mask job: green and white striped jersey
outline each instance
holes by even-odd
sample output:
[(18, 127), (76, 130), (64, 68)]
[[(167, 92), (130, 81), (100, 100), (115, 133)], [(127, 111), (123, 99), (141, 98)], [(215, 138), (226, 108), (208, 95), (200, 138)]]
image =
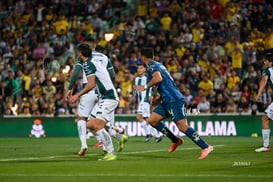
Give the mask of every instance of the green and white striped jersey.
[[(149, 102), (149, 96), (151, 96), (151, 88), (147, 88), (146, 90), (138, 92), (136, 92), (138, 100), (138, 103), (147, 102)], [(143, 86), (147, 85), (148, 81), (146, 74), (145, 76), (141, 76), (141, 77), (139, 76), (135, 77), (134, 85), (139, 86)]]
[(105, 66), (100, 58), (94, 56), (94, 57), (91, 58), (91, 57), (85, 62), (83, 64), (84, 71), (87, 78), (88, 77), (94, 75), (96, 76), (96, 87), (98, 91), (100, 99), (106, 99), (119, 100), (117, 92), (115, 88), (108, 72)]
[(269, 67), (271, 68), (268, 68), (264, 70), (263, 69), (262, 76), (268, 75), (267, 76), (269, 77), (267, 81), (267, 83), (270, 87), (273, 92), (273, 67)]
[[(107, 70), (111, 77), (112, 80), (112, 74), (114, 74), (114, 69), (112, 64), (109, 58), (105, 55), (96, 51), (92, 51), (92, 57), (98, 59), (99, 59), (103, 66), (105, 66)], [(75, 66), (80, 66), (82, 69), (83, 70), (83, 62), (79, 59), (77, 59)], [(83, 84), (86, 84), (88, 82), (86, 76), (85, 72), (83, 71), (83, 76), (82, 74), (83, 80)]]

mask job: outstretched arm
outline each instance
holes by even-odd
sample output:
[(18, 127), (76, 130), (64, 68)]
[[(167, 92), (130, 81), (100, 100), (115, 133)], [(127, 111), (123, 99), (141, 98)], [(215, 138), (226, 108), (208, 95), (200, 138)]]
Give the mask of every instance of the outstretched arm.
[(72, 96), (71, 95), (70, 102), (71, 104), (75, 103), (78, 99), (81, 96), (88, 92), (92, 89), (96, 87), (96, 80), (95, 82), (96, 76), (94, 75), (89, 76), (87, 78), (88, 82), (83, 89), (79, 92)]
[(66, 98), (67, 100), (71, 97), (72, 93), (72, 89), (74, 86), (78, 78), (80, 71), (81, 73), (82, 67), (80, 65), (76, 64), (73, 69), (72, 73), (71, 74), (70, 80), (68, 88), (68, 91), (66, 93)]

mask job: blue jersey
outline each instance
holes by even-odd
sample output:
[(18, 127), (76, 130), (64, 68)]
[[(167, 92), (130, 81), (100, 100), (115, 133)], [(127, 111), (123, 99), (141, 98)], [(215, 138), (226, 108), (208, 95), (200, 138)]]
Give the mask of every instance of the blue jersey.
[(146, 67), (146, 70), (148, 75), (148, 79), (151, 79), (154, 72), (159, 71), (162, 77), (162, 81), (155, 86), (157, 86), (157, 90), (159, 93), (164, 103), (165, 102), (169, 102), (171, 101), (184, 99), (183, 95), (181, 93), (175, 84), (173, 79), (167, 70), (162, 64), (155, 61), (151, 61)]

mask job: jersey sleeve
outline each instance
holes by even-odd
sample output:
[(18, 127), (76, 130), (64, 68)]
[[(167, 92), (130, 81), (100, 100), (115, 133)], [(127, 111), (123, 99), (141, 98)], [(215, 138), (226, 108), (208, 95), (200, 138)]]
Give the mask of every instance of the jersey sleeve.
[(71, 90), (75, 84), (78, 78), (79, 73), (82, 71), (83, 67), (79, 60), (76, 61), (78, 62), (74, 65), (73, 70), (71, 74), (71, 76), (69, 84), (68, 89)]
[(116, 76), (116, 74), (113, 66), (110, 59), (108, 59), (107, 68), (107, 70), (110, 76), (111, 80), (114, 80)]
[(264, 71), (263, 69), (262, 76), (262, 77), (265, 76), (270, 76), (270, 72), (269, 69), (265, 69)]
[(92, 63), (90, 59), (88, 60), (84, 63), (84, 71), (86, 75), (86, 77), (88, 77), (94, 75), (95, 75), (96, 69), (95, 65)]

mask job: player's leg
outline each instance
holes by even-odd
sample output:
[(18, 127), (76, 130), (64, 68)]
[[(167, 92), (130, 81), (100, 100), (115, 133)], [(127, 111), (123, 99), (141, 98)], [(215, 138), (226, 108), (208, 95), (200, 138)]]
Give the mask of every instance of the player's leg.
[(115, 110), (115, 109), (118, 105), (118, 101), (114, 100), (100, 100), (99, 103), (98, 112), (97, 110), (96, 118), (94, 124), (94, 130), (95, 130), (97, 135), (101, 138), (104, 146), (107, 153), (107, 155), (100, 160), (115, 160), (116, 158), (116, 156), (114, 152), (114, 148), (111, 137), (107, 131), (105, 130), (106, 122), (110, 120), (112, 115), (111, 115)]
[(147, 120), (151, 126), (152, 126), (169, 138), (172, 142), (172, 144), (168, 151), (169, 152), (174, 152), (177, 146), (181, 145), (183, 142), (181, 138), (179, 138), (172, 133), (166, 126), (162, 121), (162, 119), (167, 118), (170, 116), (168, 112), (164, 107), (162, 103), (158, 105), (157, 106), (154, 110), (149, 118), (147, 118)]
[(263, 142), (263, 146), (260, 147), (255, 150), (257, 152), (269, 152), (270, 150), (270, 145), (269, 147), (270, 139), (270, 120), (272, 120), (273, 116), (273, 111), (272, 113), (273, 107), (273, 103), (271, 103), (267, 108), (265, 111), (266, 115), (265, 113), (262, 117), (262, 132)]
[(145, 142), (149, 142), (151, 140), (152, 136), (152, 135), (151, 131), (153, 127), (149, 125), (150, 124), (146, 121), (147, 120), (145, 119), (150, 117), (150, 104), (145, 102), (141, 102), (143, 103), (139, 103), (137, 110), (136, 116), (137, 120), (141, 123), (141, 126), (144, 130), (146, 134)]
[(163, 138), (162, 137), (161, 133), (156, 130), (155, 128), (151, 127), (151, 132), (154, 137), (155, 137), (154, 142), (156, 143), (160, 143), (158, 142), (162, 141)]
[(136, 117), (139, 122), (140, 122), (141, 126), (144, 130), (146, 134), (146, 137), (144, 141), (147, 142), (151, 140), (152, 136), (150, 130), (149, 125), (143, 117), (141, 112), (140, 111), (139, 109), (137, 114), (136, 112)]
[[(161, 141), (162, 139), (160, 132), (159, 132), (146, 121), (146, 119), (150, 117), (150, 103), (146, 102), (145, 101), (142, 105), (142, 115), (145, 121), (147, 128), (148, 132), (150, 136), (154, 136), (155, 138), (154, 142), (157, 143)], [(149, 141), (152, 138), (148, 138)]]
[(81, 143), (81, 147), (79, 152), (78, 153), (79, 156), (83, 156), (88, 148), (86, 140), (86, 118), (78, 116), (77, 115), (77, 119), (76, 119), (79, 138)]
[(87, 135), (86, 137), (87, 130), (86, 125), (87, 119), (89, 116), (94, 106), (97, 101), (97, 97), (93, 89), (87, 93), (83, 95), (80, 97), (80, 101), (78, 107), (78, 113), (76, 117), (77, 117), (76, 119), (79, 137), (81, 144), (81, 148), (79, 152), (78, 153), (79, 156), (83, 156), (88, 148), (87, 143)]
[[(103, 144), (101, 138), (97, 135), (96, 134), (94, 131), (92, 132), (95, 137), (97, 141), (97, 143), (96, 144), (91, 147), (93, 148), (98, 148), (103, 147)], [(96, 115), (98, 108), (98, 102), (96, 102), (91, 112), (90, 118), (88, 119), (93, 118), (97, 117), (96, 116)]]
[(118, 152), (120, 152), (124, 149), (125, 145), (125, 144), (128, 140), (128, 136), (125, 134), (123, 133), (125, 132), (124, 129), (118, 127), (114, 127), (115, 125), (115, 114), (116, 113), (112, 112), (107, 116), (109, 116), (108, 118), (109, 120), (106, 124), (107, 130), (111, 136), (117, 140), (118, 142)]
[[(128, 140), (128, 136), (124, 134), (122, 134), (118, 132), (114, 129), (113, 124), (111, 122), (107, 122), (106, 127), (105, 127), (108, 132), (109, 132), (110, 136), (111, 136), (117, 140), (118, 142), (118, 152), (120, 152), (124, 149), (125, 145), (125, 144)], [(114, 113), (113, 114), (114, 116)]]
[(125, 128), (120, 128), (122, 127), (115, 126), (115, 114), (113, 111), (110, 117), (110, 121), (106, 124), (108, 124), (108, 126), (112, 126), (110, 128), (114, 130), (116, 130), (114, 131), (122, 135), (123, 134), (125, 134)]
[(201, 154), (201, 155), (198, 159), (202, 160), (203, 159), (211, 152), (213, 151), (213, 147), (207, 144), (199, 135), (194, 129), (189, 126), (188, 125), (184, 108), (184, 102), (183, 100), (179, 100), (177, 101), (168, 103), (168, 109), (172, 114), (173, 120), (176, 124), (178, 128), (181, 132), (185, 133), (187, 137), (188, 137), (197, 145), (202, 149)]

